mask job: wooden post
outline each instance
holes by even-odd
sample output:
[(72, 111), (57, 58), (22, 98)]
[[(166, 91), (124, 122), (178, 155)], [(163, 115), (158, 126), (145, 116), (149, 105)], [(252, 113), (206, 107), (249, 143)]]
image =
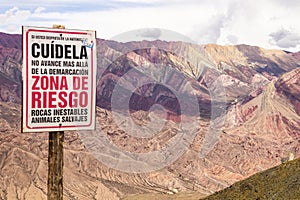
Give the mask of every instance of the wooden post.
[(49, 139), (48, 160), (48, 200), (62, 200), (63, 198), (63, 167), (64, 163), (63, 156), (63, 151), (64, 133), (63, 131), (59, 131), (57, 132), (49, 132)]
[[(49, 136), (48, 161), (48, 195), (47, 193), (48, 200), (63, 200), (63, 164), (64, 166), (63, 152), (64, 132), (62, 131), (58, 131), (56, 132), (49, 132)], [(62, 25), (53, 25), (53, 28), (58, 28), (63, 29), (66, 28)]]

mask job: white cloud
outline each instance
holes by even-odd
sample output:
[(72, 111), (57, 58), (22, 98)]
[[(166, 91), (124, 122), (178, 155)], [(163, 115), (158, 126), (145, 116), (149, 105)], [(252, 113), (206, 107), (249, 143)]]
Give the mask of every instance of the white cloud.
[(11, 32), (15, 32), (17, 28), (20, 23), (24, 22), (30, 17), (31, 13), (29, 10), (20, 10), (16, 7), (14, 7), (4, 12), (6, 13), (0, 14), (1, 27), (2, 26), (7, 31)]
[(218, 15), (212, 16), (212, 17), (208, 19), (207, 23), (203, 24), (200, 24), (194, 27), (193, 31), (189, 34), (194, 40), (202, 44), (211, 43), (217, 43), (218, 39), (219, 39), (221, 34), (221, 30), (224, 26), (224, 24), (226, 20), (226, 18), (224, 14), (220, 14)]
[(271, 42), (276, 44), (278, 46), (282, 48), (287, 48), (298, 47), (296, 46), (300, 45), (300, 34), (298, 33), (293, 32), (289, 30), (283, 28), (275, 32), (270, 33), (269, 35), (271, 38)]
[(43, 7), (39, 7), (35, 9), (34, 13), (39, 14), (40, 14), (47, 9)]
[[(59, 20), (61, 16), (61, 14), (52, 12), (50, 13), (46, 13), (46, 8), (42, 7), (37, 7), (32, 10), (24, 9), (23, 10), (18, 8), (19, 7), (13, 7), (1, 14), (0, 12), (0, 20), (1, 22), (0, 27), (0, 31), (14, 33), (20, 33), (22, 25), (43, 26), (45, 26), (54, 24), (54, 22)], [(48, 23), (51, 22), (51, 24)]]

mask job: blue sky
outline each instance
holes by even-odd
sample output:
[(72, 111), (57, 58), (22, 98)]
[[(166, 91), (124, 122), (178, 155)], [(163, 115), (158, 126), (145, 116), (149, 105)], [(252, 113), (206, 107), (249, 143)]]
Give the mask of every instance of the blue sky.
[[(290, 51), (300, 51), (300, 28), (299, 24), (300, 14), (300, 1), (292, 0), (255, 0), (251, 1), (225, 0), (117, 0), (33, 0), (29, 1), (19, 0), (0, 0), (0, 32), (13, 33), (17, 33), (21, 34), (21, 25), (50, 27), (54, 24), (64, 24), (66, 28), (75, 29), (97, 30), (97, 37), (106, 39), (119, 38), (115, 36), (128, 32), (130, 36), (130, 40), (151, 39), (176, 40), (175, 34), (182, 35), (199, 44), (214, 43), (225, 45), (242, 44), (246, 44), (275, 49), (282, 49)], [(135, 34), (137, 29), (146, 31), (145, 33)]]

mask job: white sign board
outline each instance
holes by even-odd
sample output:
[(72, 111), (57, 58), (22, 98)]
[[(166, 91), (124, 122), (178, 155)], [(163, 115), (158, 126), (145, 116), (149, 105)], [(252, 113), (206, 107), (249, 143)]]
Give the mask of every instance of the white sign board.
[(97, 65), (96, 54), (96, 31), (88, 31), (45, 28), (37, 27), (23, 27), (23, 123), (22, 132), (64, 131), (65, 130), (93, 130), (95, 126), (96, 81), (96, 69)]

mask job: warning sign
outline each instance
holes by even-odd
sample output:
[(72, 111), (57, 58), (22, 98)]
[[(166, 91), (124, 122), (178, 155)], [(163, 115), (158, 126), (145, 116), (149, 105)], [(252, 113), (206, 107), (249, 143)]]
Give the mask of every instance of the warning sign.
[(61, 131), (68, 130), (91, 130), (95, 128), (96, 74), (96, 35), (95, 31), (88, 31), (31, 27), (23, 27), (23, 132)]

